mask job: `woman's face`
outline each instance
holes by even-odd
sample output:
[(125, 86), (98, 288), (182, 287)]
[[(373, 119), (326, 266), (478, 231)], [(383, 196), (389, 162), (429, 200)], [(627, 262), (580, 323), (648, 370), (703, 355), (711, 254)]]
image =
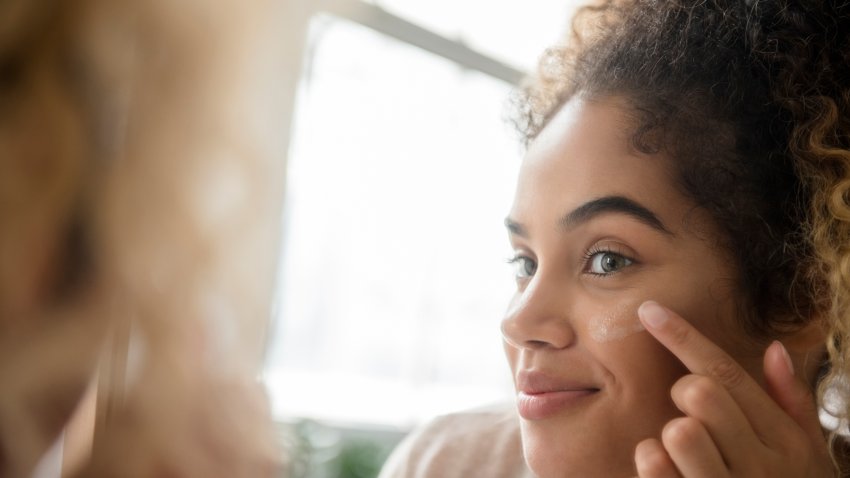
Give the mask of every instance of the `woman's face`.
[(517, 289), (502, 324), (506, 354), (514, 376), (525, 456), (532, 470), (540, 477), (633, 477), (633, 451), (639, 440), (659, 436), (664, 423), (679, 414), (669, 396), (671, 386), (687, 369), (639, 326), (636, 310), (643, 301), (653, 299), (681, 314), (736, 359), (761, 383), (761, 350), (748, 340), (736, 324), (736, 272), (727, 256), (716, 247), (716, 231), (710, 220), (677, 190), (665, 156), (640, 154), (630, 147), (631, 130), (625, 102), (616, 98), (593, 100), (576, 98), (567, 103), (533, 142), (521, 168), (515, 200), (506, 222), (515, 254)]

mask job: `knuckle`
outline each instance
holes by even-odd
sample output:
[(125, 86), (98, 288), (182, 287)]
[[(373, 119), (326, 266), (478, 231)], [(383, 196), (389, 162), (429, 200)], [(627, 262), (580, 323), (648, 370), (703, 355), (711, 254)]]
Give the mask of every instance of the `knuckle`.
[(719, 384), (713, 379), (706, 376), (690, 375), (685, 377), (675, 384), (673, 392), (677, 400), (686, 405), (690, 409), (698, 409), (703, 410), (712, 408), (718, 403)]
[(673, 450), (685, 450), (693, 448), (699, 442), (702, 426), (696, 419), (689, 417), (683, 417), (669, 421), (662, 431), (662, 440), (666, 448)]
[(670, 474), (671, 468), (671, 462), (662, 447), (643, 442), (638, 445), (636, 452), (635, 463), (639, 476), (665, 476)]
[(727, 356), (721, 356), (709, 361), (706, 366), (706, 374), (710, 377), (715, 379), (728, 388), (734, 388), (740, 386), (747, 376), (746, 373), (734, 360)]

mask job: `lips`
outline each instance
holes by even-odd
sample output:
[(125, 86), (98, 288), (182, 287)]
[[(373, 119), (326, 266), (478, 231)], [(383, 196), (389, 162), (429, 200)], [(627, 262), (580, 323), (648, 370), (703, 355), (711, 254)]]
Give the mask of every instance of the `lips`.
[(517, 373), (517, 406), (520, 416), (527, 420), (541, 420), (562, 412), (582, 406), (592, 400), (600, 390), (598, 386), (588, 381), (557, 378), (540, 372), (524, 370)]

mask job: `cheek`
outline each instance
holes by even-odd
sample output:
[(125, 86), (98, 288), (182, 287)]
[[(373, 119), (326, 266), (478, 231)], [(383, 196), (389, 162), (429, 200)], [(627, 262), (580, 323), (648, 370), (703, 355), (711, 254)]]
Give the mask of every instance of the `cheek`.
[(588, 336), (597, 343), (604, 343), (621, 340), (634, 334), (645, 330), (637, 317), (637, 309), (644, 299), (625, 298), (621, 302), (613, 304), (590, 315), (587, 324)]
[(735, 270), (730, 260), (722, 256), (703, 241), (693, 239), (688, 247), (683, 249), (677, 261), (656, 278), (656, 299), (679, 314), (713, 342), (725, 348), (726, 344), (739, 340), (744, 334), (737, 322), (737, 307), (739, 296)]
[(686, 294), (670, 294), (671, 288), (664, 289), (665, 295), (660, 295), (661, 289), (655, 291), (648, 288), (636, 288), (625, 293), (620, 290), (615, 301), (613, 297), (590, 301), (585, 311), (584, 334), (588, 339), (586, 346), (610, 375), (616, 395), (623, 399), (623, 403), (644, 409), (648, 415), (667, 416), (674, 407), (669, 398), (669, 391), (673, 384), (688, 371), (680, 361), (644, 329), (638, 318), (637, 309), (645, 300), (654, 299), (666, 304), (671, 300), (680, 306), (684, 304), (691, 305), (688, 300), (682, 300)]
[[(655, 287), (645, 289), (646, 298), (655, 300), (678, 313), (709, 340), (725, 351), (737, 361), (755, 378), (761, 383), (762, 367), (762, 352), (765, 348), (751, 340), (740, 324), (738, 305), (732, 281), (720, 275), (708, 276), (678, 274), (679, 280), (658, 280)], [(678, 363), (677, 359), (664, 349), (665, 353)], [(648, 333), (641, 333), (652, 340)]]
[(737, 315), (737, 304), (727, 286), (723, 286), (723, 281), (718, 280), (712, 283), (702, 284), (697, 283), (685, 288), (672, 288), (663, 295), (659, 294), (659, 301), (680, 315), (710, 340), (734, 356), (739, 348), (737, 345), (745, 335), (738, 322)]
[(652, 436), (659, 436), (664, 424), (681, 414), (671, 398), (671, 389), (678, 379), (689, 373), (682, 363), (648, 333), (643, 332), (635, 334), (624, 340), (602, 344), (598, 355), (604, 361), (603, 365), (611, 375), (612, 382), (608, 384), (611, 400), (611, 413), (619, 416), (619, 425), (630, 429), (629, 435), (633, 446), (642, 439)]
[(726, 262), (719, 258), (701, 242), (694, 240), (689, 248), (684, 248), (672, 262), (649, 272), (639, 283), (634, 285), (644, 299), (656, 301), (679, 314), (713, 342), (723, 347), (741, 338), (743, 333), (737, 322), (737, 292), (732, 272), (726, 267)]
[(645, 395), (669, 395), (669, 391), (673, 383), (688, 372), (684, 365), (671, 353), (647, 332), (641, 332), (619, 341), (613, 341), (600, 344), (597, 354), (616, 381), (621, 393), (640, 396)]
[(761, 343), (749, 335), (742, 327), (738, 309), (737, 302), (731, 299), (721, 300), (714, 298), (705, 300), (700, 304), (684, 303), (679, 306), (672, 305), (671, 308), (687, 320), (709, 340), (728, 354), (740, 365), (760, 384), (764, 386), (762, 356), (767, 344)]

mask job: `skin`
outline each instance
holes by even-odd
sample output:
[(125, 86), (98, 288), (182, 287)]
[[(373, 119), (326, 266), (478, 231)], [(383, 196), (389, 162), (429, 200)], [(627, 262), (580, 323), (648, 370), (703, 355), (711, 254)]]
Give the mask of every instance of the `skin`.
[[(628, 105), (622, 98), (587, 99), (578, 96), (567, 103), (533, 142), (521, 167), (514, 203), (506, 221), (517, 267), (517, 290), (502, 323), (505, 351), (522, 401), (525, 374), (541, 374), (553, 383), (580, 383), (589, 393), (541, 416), (520, 418), (525, 460), (539, 477), (667, 477), (738, 476), (829, 476), (829, 462), (811, 394), (802, 379), (814, 371), (800, 366), (794, 375), (781, 345), (748, 338), (735, 319), (740, 299), (735, 293), (736, 268), (728, 256), (714, 245), (719, 230), (677, 190), (667, 157), (642, 155), (630, 147)], [(647, 329), (602, 341), (592, 333), (600, 318), (614, 315), (619, 324), (641, 324)], [(609, 205), (588, 213), (585, 204), (603, 197), (624, 198), (654, 216), (654, 221)], [(812, 353), (813, 343), (790, 336), (786, 339), (800, 346), (791, 352), (797, 359)], [(645, 319), (661, 309), (669, 319), (663, 327), (650, 327)], [(781, 451), (794, 450), (794, 461), (783, 464)], [(565, 222), (565, 216), (578, 209), (586, 213)], [(651, 299), (666, 308), (651, 305), (635, 306)], [(760, 443), (773, 452), (761, 453)]]

